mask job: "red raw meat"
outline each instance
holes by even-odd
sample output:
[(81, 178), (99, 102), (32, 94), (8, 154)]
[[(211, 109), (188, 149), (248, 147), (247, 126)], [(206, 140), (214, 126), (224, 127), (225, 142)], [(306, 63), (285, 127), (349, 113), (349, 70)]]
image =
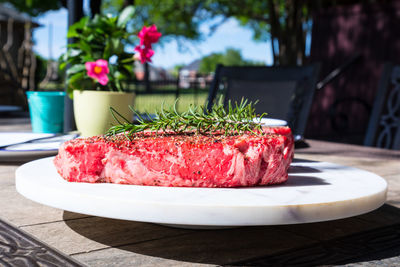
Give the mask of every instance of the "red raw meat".
[(136, 134), (130, 142), (124, 135), (106, 137), (102, 136), (72, 140), (64, 143), (54, 161), (58, 173), (66, 180), (72, 182), (85, 182), (92, 183), (103, 182), (123, 184), (158, 186), (201, 187), (236, 187), (275, 184), (285, 182), (288, 176), (287, 171), (293, 157), (294, 147), (293, 137), (291, 131), (288, 127), (271, 127), (264, 129), (264, 134), (257, 135), (249, 134), (230, 136), (219, 135), (177, 134), (170, 133), (166, 134), (144, 133)]

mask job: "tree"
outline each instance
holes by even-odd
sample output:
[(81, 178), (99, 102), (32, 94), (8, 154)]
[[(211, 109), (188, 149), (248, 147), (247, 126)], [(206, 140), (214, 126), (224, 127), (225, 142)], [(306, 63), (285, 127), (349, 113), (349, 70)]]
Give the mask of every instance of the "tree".
[(199, 73), (203, 74), (207, 74), (213, 72), (218, 64), (223, 64), (223, 54), (221, 53), (215, 53), (211, 54), (202, 58), (199, 67)]
[(184, 64), (176, 64), (178, 65), (174, 65), (172, 69), (171, 71), (170, 69), (170, 73), (173, 77), (178, 78), (180, 69), (181, 69), (186, 65)]
[(224, 53), (214, 53), (204, 57), (201, 60), (199, 68), (199, 73), (204, 74), (208, 74), (215, 71), (217, 65), (222, 64), (226, 66), (232, 66), (255, 65), (263, 65), (264, 63), (244, 59), (241, 54), (240, 50), (232, 48), (228, 48)]
[(305, 46), (307, 34), (311, 32), (310, 16), (313, 5), (306, 0), (301, 1), (295, 0), (270, 0), (266, 1), (252, 0), (233, 0), (229, 1), (223, 0), (214, 0), (205, 8), (211, 13), (215, 15), (221, 15), (224, 19), (232, 17), (236, 18), (242, 26), (248, 27), (252, 29), (254, 34), (253, 36), (255, 40), (264, 41), (270, 41), (272, 45), (272, 52), (275, 65), (293, 65), (305, 63)]
[[(188, 1), (181, 0), (102, 0), (102, 12), (116, 13), (128, 4), (134, 4), (137, 11), (131, 26), (137, 31), (138, 25), (156, 24), (163, 35), (162, 42), (167, 42), (174, 38), (178, 43), (179, 47), (184, 48), (184, 41), (188, 40), (199, 41), (203, 39), (199, 26), (204, 22), (221, 18), (211, 28), (212, 33), (229, 18), (236, 18), (242, 26), (247, 27), (253, 30), (255, 40), (272, 43), (272, 52), (275, 65), (300, 65), (306, 61), (306, 39), (311, 33), (312, 19), (311, 15), (315, 10), (332, 6), (346, 4), (352, 4), (363, 1), (359, 0), (314, 1), (310, 0), (197, 0)], [(61, 1), (43, 0), (14, 0), (15, 4), (20, 10), (36, 14), (47, 8), (47, 10), (60, 6)], [(28, 2), (32, 3), (32, 10), (25, 5)]]
[[(155, 24), (163, 35), (161, 42), (167, 42), (173, 39), (177, 41), (181, 46), (184, 40), (200, 40), (202, 37), (199, 28), (200, 24), (205, 20), (201, 18), (208, 19), (208, 14), (207, 18), (201, 14), (204, 10), (204, 4), (202, 0), (182, 1), (184, 0), (155, 0), (151, 1), (141, 0), (135, 0), (133, 4), (136, 10), (134, 18), (130, 24), (136, 31), (140, 30), (141, 25), (148, 25)], [(106, 1), (103, 1), (102, 9), (104, 13), (115, 13), (120, 11), (126, 1), (122, 0), (110, 0)]]
[[(12, 3), (13, 7), (19, 11), (35, 17), (40, 15), (48, 11), (53, 10), (57, 10), (63, 7), (63, 1), (53, 0), (14, 0), (10, 3)], [(4, 0), (0, 0), (0, 3), (8, 3), (11, 1)]]
[[(149, 23), (155, 23), (164, 34), (164, 37), (173, 37), (179, 41), (184, 39), (197, 40), (197, 41), (202, 39), (199, 28), (202, 22), (217, 18), (221, 19), (210, 28), (214, 31), (229, 18), (236, 18), (242, 26), (247, 27), (253, 30), (255, 40), (267, 42), (269, 40), (272, 44), (272, 52), (275, 65), (294, 65), (304, 63), (306, 56), (306, 41), (307, 35), (311, 34), (311, 11), (322, 5), (333, 5), (322, 1), (298, 0), (268, 0), (264, 1), (254, 0), (196, 0), (192, 1), (174, 0), (156, 0), (152, 1), (140, 0), (136, 0), (134, 3), (137, 9), (137, 15), (138, 25)], [(111, 0), (115, 12), (115, 6), (122, 5), (123, 0)], [(164, 42), (170, 40), (170, 38), (164, 38)]]

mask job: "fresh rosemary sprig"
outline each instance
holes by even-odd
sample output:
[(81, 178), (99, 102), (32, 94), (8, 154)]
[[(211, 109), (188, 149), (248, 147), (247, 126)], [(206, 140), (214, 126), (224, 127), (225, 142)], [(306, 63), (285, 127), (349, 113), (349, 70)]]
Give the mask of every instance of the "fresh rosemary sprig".
[[(114, 109), (110, 108), (114, 118), (119, 124), (111, 127), (108, 131), (106, 135), (113, 135), (123, 133), (128, 137), (135, 133), (147, 130), (158, 132), (159, 130), (166, 131), (171, 131), (177, 133), (182, 133), (188, 131), (195, 131), (199, 134), (209, 134), (219, 132), (228, 135), (233, 135), (248, 132), (255, 134), (262, 132), (261, 124), (254, 122), (253, 119), (257, 117), (254, 106), (256, 104), (242, 99), (241, 104), (228, 102), (227, 108), (224, 107), (221, 101), (217, 104), (213, 105), (210, 112), (205, 112), (203, 106), (197, 106), (191, 105), (188, 111), (179, 113), (176, 108), (176, 103), (169, 109), (164, 109), (163, 104), (160, 111), (156, 112), (154, 119), (147, 112), (146, 115), (150, 120), (145, 120), (141, 114), (130, 107), (133, 113), (137, 116), (138, 124), (133, 124)], [(261, 118), (267, 114), (263, 113), (259, 118)], [(118, 117), (122, 119), (122, 122)]]

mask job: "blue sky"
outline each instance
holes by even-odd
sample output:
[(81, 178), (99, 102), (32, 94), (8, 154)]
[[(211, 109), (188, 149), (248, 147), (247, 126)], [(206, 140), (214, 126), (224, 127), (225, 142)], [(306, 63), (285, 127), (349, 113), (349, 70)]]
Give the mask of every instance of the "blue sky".
[[(223, 23), (213, 35), (209, 36), (203, 41), (194, 43), (192, 42), (187, 42), (188, 49), (184, 51), (179, 51), (177, 42), (173, 41), (166, 43), (162, 46), (156, 47), (155, 54), (152, 59), (154, 65), (169, 68), (177, 64), (187, 64), (197, 59), (214, 52), (221, 52), (230, 47), (240, 49), (244, 58), (264, 62), (269, 65), (272, 63), (270, 44), (266, 42), (256, 42), (252, 40), (252, 34), (251, 30), (241, 27), (233, 18)], [(67, 9), (62, 9), (58, 11), (51, 11), (46, 13), (42, 16), (34, 19), (43, 26), (36, 29), (33, 34), (35, 43), (34, 50), (45, 58), (51, 57), (49, 50), (49, 25), (52, 24), (53, 31), (52, 46), (52, 57), (56, 58), (65, 51), (67, 26)], [(208, 31), (208, 24), (201, 25), (201, 31), (207, 35)]]

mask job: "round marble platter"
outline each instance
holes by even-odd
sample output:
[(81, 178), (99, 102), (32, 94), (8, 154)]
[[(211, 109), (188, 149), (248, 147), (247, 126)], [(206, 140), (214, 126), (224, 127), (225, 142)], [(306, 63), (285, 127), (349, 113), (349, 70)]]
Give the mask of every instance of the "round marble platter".
[(139, 186), (130, 185), (75, 183), (64, 181), (53, 166), (52, 157), (38, 160), (27, 163), (18, 168), (16, 172), (16, 188), (18, 192), (27, 198), (46, 205), (74, 212), (110, 218), (165, 224), (176, 227), (195, 228), (210, 228), (243, 226), (290, 224), (316, 222), (344, 218), (369, 212), (383, 205), (386, 198), (387, 184), (384, 179), (372, 173), (358, 169), (325, 162), (316, 162), (296, 160), (290, 167), (288, 181), (281, 185), (246, 188), (194, 188)]

